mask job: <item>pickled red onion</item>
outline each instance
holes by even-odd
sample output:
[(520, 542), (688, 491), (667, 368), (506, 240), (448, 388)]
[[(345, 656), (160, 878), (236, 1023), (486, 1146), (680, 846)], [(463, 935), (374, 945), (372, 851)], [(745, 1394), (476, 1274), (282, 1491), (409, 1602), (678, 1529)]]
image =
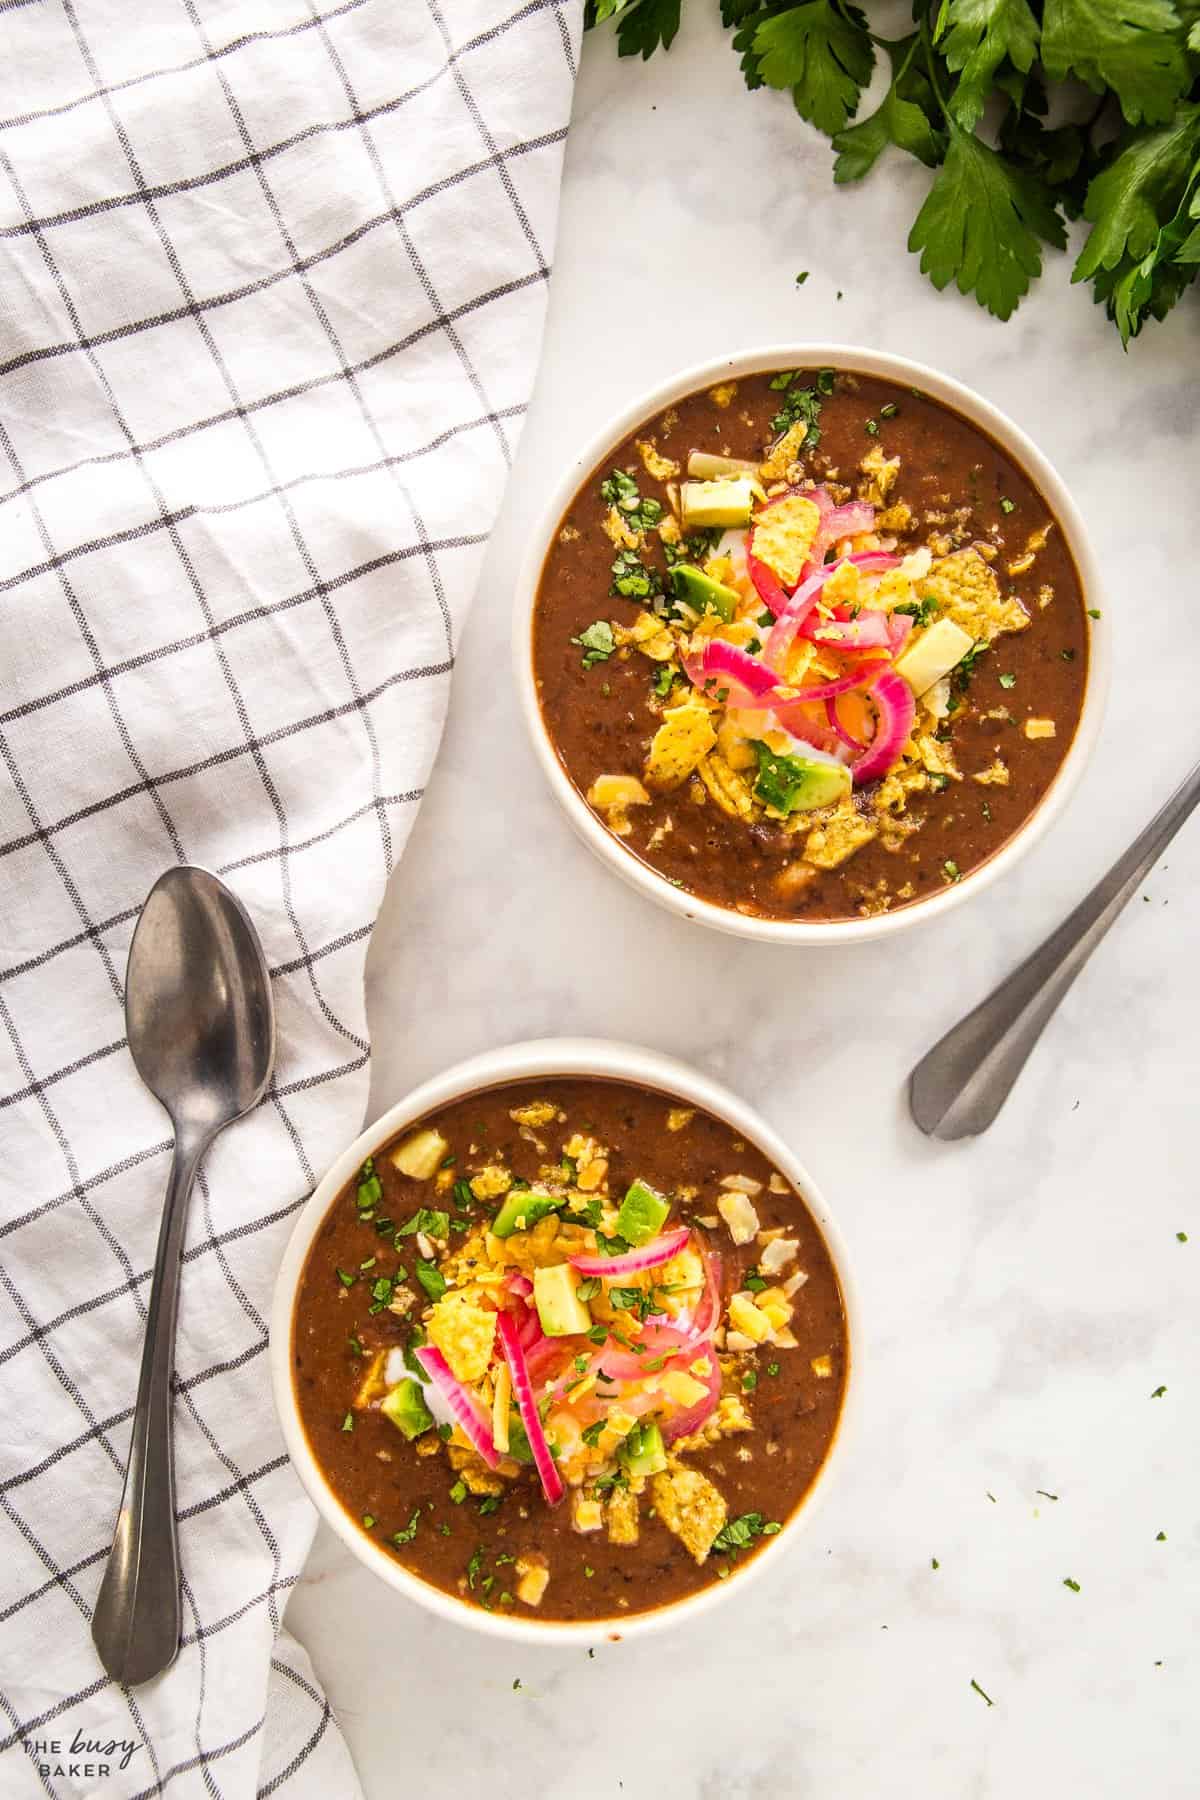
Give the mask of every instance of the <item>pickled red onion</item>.
[(896, 761), (910, 733), (915, 717), (916, 706), (913, 693), (906, 681), (891, 669), (879, 675), (870, 693), (879, 714), (875, 733), (864, 753), (851, 766), (852, 779), (859, 785), (886, 773)]
[(552, 1506), (561, 1501), (565, 1490), (543, 1429), (524, 1352), (520, 1344), (515, 1323), (508, 1314), (500, 1314), (498, 1328), (504, 1353), (511, 1375), (513, 1394), (547, 1502)]
[[(752, 705), (775, 687), (776, 673), (746, 651), (722, 639), (712, 638), (707, 641), (701, 653), (684, 659), (685, 668), (694, 685), (703, 692), (708, 690), (714, 681), (725, 678), (745, 691)], [(736, 705), (746, 703), (732, 699), (732, 688), (729, 703)]]
[(831, 727), (843, 743), (848, 747), (856, 751), (864, 750), (863, 744), (852, 736), (844, 727), (839, 717), (835, 696), (826, 696), (824, 703), (826, 715)]
[(569, 1258), (571, 1265), (583, 1276), (613, 1278), (643, 1271), (660, 1265), (672, 1259), (686, 1246), (691, 1233), (686, 1226), (661, 1235), (644, 1246), (611, 1257), (603, 1254), (579, 1254)]
[(709, 1351), (708, 1356), (710, 1367), (708, 1375), (699, 1377), (707, 1389), (704, 1397), (693, 1406), (673, 1416), (667, 1416), (662, 1420), (661, 1431), (665, 1442), (670, 1443), (695, 1431), (709, 1418), (716, 1407), (721, 1394), (722, 1376), (716, 1353)]
[[(495, 1448), (490, 1426), (474, 1393), (457, 1380), (441, 1352), (433, 1346), (423, 1345), (415, 1350), (415, 1356), (446, 1402), (456, 1423), (488, 1466), (495, 1469), (501, 1458)], [(500, 1314), (499, 1323), (502, 1331), (508, 1315)], [(515, 1326), (510, 1324), (515, 1336)]]

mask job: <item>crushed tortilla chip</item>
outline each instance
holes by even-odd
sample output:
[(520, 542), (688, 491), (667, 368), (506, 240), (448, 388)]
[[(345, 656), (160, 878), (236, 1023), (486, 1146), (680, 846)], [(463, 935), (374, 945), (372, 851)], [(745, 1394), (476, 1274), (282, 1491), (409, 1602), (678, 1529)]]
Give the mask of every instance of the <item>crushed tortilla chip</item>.
[(678, 787), (698, 766), (716, 742), (716, 732), (709, 709), (696, 695), (689, 695), (681, 704), (667, 709), (651, 744), (644, 771), (646, 784), (661, 791)]

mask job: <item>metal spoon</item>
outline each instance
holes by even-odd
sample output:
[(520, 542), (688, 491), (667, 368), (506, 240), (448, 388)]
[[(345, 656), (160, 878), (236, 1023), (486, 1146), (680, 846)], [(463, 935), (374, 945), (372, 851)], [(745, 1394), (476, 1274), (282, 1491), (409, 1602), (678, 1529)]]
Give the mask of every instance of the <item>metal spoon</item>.
[(935, 1045), (911, 1072), (909, 1094), (914, 1121), (926, 1134), (949, 1140), (980, 1134), (995, 1119), (1046, 1025), (1083, 966), (1200, 799), (1200, 768), (1198, 764), (1126, 851), (1060, 926), (989, 996)]
[(92, 1637), (108, 1675), (128, 1687), (144, 1682), (168, 1667), (178, 1652), (181, 1620), (171, 1424), (171, 1381), (182, 1248), (189, 1195), (200, 1160), (218, 1132), (256, 1106), (270, 1078), (275, 1048), (274, 1014), (267, 966), (258, 936), (242, 905), (214, 875), (196, 866), (177, 866), (164, 873), (146, 899), (131, 943), (127, 972), (125, 1012), (129, 1046), (140, 1077), (171, 1117), (176, 1139), (154, 1266), (137, 1399), (120, 1513), (93, 1620)]

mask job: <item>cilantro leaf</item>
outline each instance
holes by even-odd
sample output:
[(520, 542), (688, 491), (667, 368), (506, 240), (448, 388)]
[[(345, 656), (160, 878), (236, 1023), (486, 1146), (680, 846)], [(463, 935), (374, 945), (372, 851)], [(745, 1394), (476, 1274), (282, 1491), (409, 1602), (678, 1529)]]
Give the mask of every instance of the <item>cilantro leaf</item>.
[(884, 43), (893, 68), (892, 80), (882, 104), (871, 115), (834, 135), (833, 148), (837, 153), (833, 180), (840, 184), (864, 178), (888, 144), (894, 144), (932, 168), (941, 157), (943, 138), (931, 121), (937, 103), (920, 65), (912, 60), (920, 39), (916, 33), (908, 38)]
[(1039, 26), (1026, 0), (951, 0), (939, 17), (939, 37), (944, 36), (942, 49), (948, 68), (960, 76), (951, 104), (954, 115), (967, 130), (972, 130), (981, 117), (998, 69), (1006, 56), (1020, 73), (1029, 72), (1038, 51)]
[(1127, 123), (1165, 123), (1171, 119), (1175, 101), (1186, 91), (1192, 78), (1179, 36), (1179, 18), (1170, 0), (1045, 0), (1042, 36), (1042, 58), (1048, 75), (1057, 82), (1071, 73), (1101, 95), (1110, 87), (1118, 97)]
[(836, 9), (830, 0), (809, 0), (762, 20), (754, 32), (753, 46), (762, 80), (774, 88), (791, 88), (797, 112), (831, 136), (846, 126), (858, 105), (861, 92), (870, 79), (874, 64), (874, 51), (862, 11), (847, 3)]
[(1063, 226), (1050, 195), (1038, 177), (1010, 165), (982, 141), (951, 122), (948, 154), (914, 223), (907, 245), (912, 252), (921, 252), (921, 268), (939, 291), (954, 281), (963, 294), (974, 291), (981, 304), (1000, 319), (1008, 319), (1041, 269), (1040, 237), (1060, 248), (1066, 246)]
[(580, 634), (570, 640), (584, 651), (582, 662), (584, 669), (589, 669), (597, 663), (607, 660), (614, 652), (616, 647), (611, 624), (605, 620), (597, 620)]

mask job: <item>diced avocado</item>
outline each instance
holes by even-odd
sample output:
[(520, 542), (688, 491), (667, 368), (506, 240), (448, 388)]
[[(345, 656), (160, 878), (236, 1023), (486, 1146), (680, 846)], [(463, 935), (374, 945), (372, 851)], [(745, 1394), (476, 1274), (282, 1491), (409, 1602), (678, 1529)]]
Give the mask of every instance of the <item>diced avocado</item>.
[(755, 462), (708, 452), (693, 450), (689, 455), (687, 463), (688, 476), (701, 480), (711, 480), (726, 477), (746, 476), (757, 478), (760, 466)]
[(681, 486), (682, 523), (685, 532), (702, 527), (735, 527), (749, 525), (753, 503), (766, 497), (757, 480), (749, 476), (737, 476), (708, 481), (686, 481)]
[(634, 1247), (638, 1247), (650, 1241), (660, 1230), (669, 1213), (671, 1203), (641, 1179), (636, 1179), (629, 1188), (619, 1210), (616, 1223), (616, 1233)]
[(717, 614), (727, 623), (734, 618), (739, 598), (734, 590), (708, 576), (692, 565), (681, 563), (675, 566), (672, 572), (674, 587), (677, 597), (687, 602), (700, 614), (711, 611)]
[(917, 635), (895, 661), (895, 670), (909, 685), (918, 698), (959, 663), (972, 647), (974, 641), (969, 633), (953, 620), (943, 617)]
[(407, 1439), (415, 1439), (433, 1426), (434, 1420), (425, 1402), (421, 1384), (414, 1379), (406, 1378), (389, 1390), (382, 1400), (380, 1409), (403, 1433)]
[(756, 740), (751, 743), (758, 760), (758, 773), (754, 786), (754, 794), (763, 804), (785, 815), (798, 811), (812, 810), (836, 803), (851, 792), (852, 782), (849, 768), (833, 760), (826, 761), (804, 755), (777, 753), (765, 743)]
[(586, 1306), (578, 1297), (576, 1290), (579, 1278), (573, 1267), (568, 1262), (548, 1267), (536, 1268), (533, 1272), (534, 1300), (543, 1331), (549, 1336), (563, 1336), (584, 1333), (591, 1328), (591, 1318)]
[(399, 1171), (413, 1179), (424, 1180), (431, 1179), (436, 1173), (449, 1149), (448, 1141), (434, 1130), (427, 1128), (416, 1132), (406, 1139), (391, 1152), (390, 1160)]
[(541, 1219), (559, 1208), (563, 1203), (561, 1197), (524, 1188), (510, 1190), (491, 1225), (492, 1234), (501, 1238), (507, 1237), (519, 1230), (528, 1230)]
[(666, 1454), (659, 1426), (651, 1421), (635, 1426), (622, 1443), (619, 1454), (621, 1463), (628, 1473), (641, 1476), (649, 1476), (662, 1472), (666, 1467)]

